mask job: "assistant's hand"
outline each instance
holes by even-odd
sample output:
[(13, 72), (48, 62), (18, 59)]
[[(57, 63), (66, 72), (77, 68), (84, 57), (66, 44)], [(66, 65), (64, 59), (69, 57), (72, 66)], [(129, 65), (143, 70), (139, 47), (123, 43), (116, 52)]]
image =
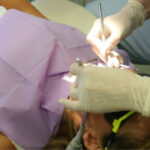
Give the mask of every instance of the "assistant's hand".
[(71, 101), (67, 99), (61, 99), (60, 102), (64, 106), (77, 111), (82, 111), (100, 113), (110, 112), (114, 112), (124, 110), (134, 110), (140, 112), (145, 115), (149, 115), (150, 109), (150, 90), (149, 92), (150, 86), (150, 79), (145, 77), (142, 77), (130, 71), (113, 68), (100, 68), (96, 66), (92, 65), (86, 65), (80, 66), (76, 63), (71, 66), (71, 73), (77, 76), (76, 82), (71, 86), (70, 91), (70, 97), (74, 100), (72, 101)]
[[(104, 31), (106, 39), (107, 40), (103, 41), (101, 40), (102, 34), (101, 28), (100, 21), (99, 19), (95, 21), (93, 26), (87, 37), (87, 40), (92, 46), (93, 51), (102, 59), (106, 61), (107, 61), (107, 58), (111, 52), (112, 48), (115, 46), (122, 40), (126, 37), (137, 27), (143, 24), (143, 23), (146, 18), (146, 13), (144, 8), (142, 4), (134, 0), (130, 1), (129, 1), (127, 5), (119, 12), (113, 15), (104, 18)], [(119, 57), (117, 57), (113, 60), (117, 63), (113, 65), (117, 66), (119, 62), (120, 63)], [(118, 58), (118, 62), (117, 60)]]

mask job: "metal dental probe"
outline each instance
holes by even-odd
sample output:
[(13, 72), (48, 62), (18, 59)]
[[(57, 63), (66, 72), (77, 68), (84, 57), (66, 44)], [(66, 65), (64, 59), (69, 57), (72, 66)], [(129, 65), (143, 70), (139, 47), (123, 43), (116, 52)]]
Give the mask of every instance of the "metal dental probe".
[[(105, 42), (104, 27), (103, 23), (102, 10), (101, 3), (99, 3), (99, 9), (100, 21), (102, 32), (102, 42)], [(83, 64), (83, 62), (78, 58), (76, 58), (76, 63), (80, 66), (84, 65)], [(105, 62), (104, 59), (103, 61)]]
[[(104, 30), (104, 25), (103, 21), (102, 8), (101, 3), (99, 3), (99, 12), (100, 22), (102, 33), (102, 42), (104, 43), (106, 39), (105, 37)], [(127, 68), (126, 67), (128, 68), (126, 65), (120, 64), (121, 65), (119, 66), (125, 68), (123, 67)], [(103, 60), (107, 66), (107, 62), (103, 59)], [(106, 51), (106, 50), (105, 49), (105, 51)], [(102, 59), (102, 58), (101, 57), (101, 59)]]
[[(104, 43), (106, 39), (105, 37), (104, 30), (104, 25), (103, 21), (102, 8), (101, 3), (99, 3), (99, 12), (100, 24), (102, 32), (102, 42)], [(107, 66), (106, 60), (101, 58), (105, 63)], [(100, 51), (99, 49), (100, 53), (102, 52)], [(106, 50), (105, 49), (105, 51), (106, 51)]]
[(104, 42), (105, 41), (104, 28), (103, 20), (102, 11), (102, 7), (100, 2), (99, 4), (99, 13), (100, 21), (102, 32), (102, 41)]
[(78, 58), (76, 58), (76, 63), (80, 66), (84, 65), (83, 64), (83, 62)]

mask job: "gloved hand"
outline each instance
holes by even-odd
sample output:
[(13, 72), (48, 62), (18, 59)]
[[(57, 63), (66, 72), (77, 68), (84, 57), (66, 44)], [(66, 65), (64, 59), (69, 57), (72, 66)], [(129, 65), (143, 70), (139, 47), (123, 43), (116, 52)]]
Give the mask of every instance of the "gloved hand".
[(73, 101), (66, 99), (60, 99), (60, 103), (66, 107), (78, 111), (93, 112), (98, 113), (113, 112), (127, 110), (133, 110), (141, 113), (146, 116), (150, 116), (150, 78), (146, 77), (142, 77), (132, 72), (125, 70), (113, 68), (100, 68), (96, 66), (92, 65), (84, 65), (80, 66), (76, 63), (71, 66), (71, 73), (75, 75), (77, 75), (76, 82), (71, 86), (70, 91), (70, 96), (73, 100)]
[[(106, 39), (104, 42), (101, 40), (102, 34), (100, 22), (100, 19), (96, 20), (92, 28), (87, 37), (87, 40), (92, 46), (93, 51), (102, 59), (106, 61), (107, 61), (107, 56), (109, 56), (109, 54), (112, 48), (115, 46), (122, 40), (126, 37), (137, 27), (142, 25), (146, 18), (146, 12), (142, 4), (138, 2), (135, 0), (130, 0), (126, 6), (119, 12), (113, 15), (104, 18), (104, 31)], [(119, 59), (117, 57), (118, 61), (114, 59), (117, 63), (116, 64), (117, 66), (119, 62), (120, 63)]]

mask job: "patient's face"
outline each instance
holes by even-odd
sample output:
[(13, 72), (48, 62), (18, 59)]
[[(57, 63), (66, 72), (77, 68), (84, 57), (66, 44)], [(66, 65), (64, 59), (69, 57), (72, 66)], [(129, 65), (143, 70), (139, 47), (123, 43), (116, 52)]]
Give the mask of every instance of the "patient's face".
[[(96, 150), (103, 149), (103, 142), (104, 138), (110, 134), (112, 129), (112, 125), (108, 123), (105, 119), (104, 114), (100, 114), (88, 113), (88, 116), (86, 122), (86, 128), (85, 132), (83, 136), (83, 139), (85, 147), (89, 150)], [(140, 142), (142, 140), (149, 137), (150, 135), (150, 129), (149, 131), (150, 123), (150, 118), (146, 117), (143, 116), (138, 113), (137, 113), (130, 118), (130, 119), (125, 122), (119, 130), (117, 134), (117, 136), (123, 135), (127, 135), (132, 137)], [(78, 112), (74, 112), (76, 111), (69, 110), (70, 115), (75, 122), (76, 126), (80, 126), (83, 114), (84, 113)]]

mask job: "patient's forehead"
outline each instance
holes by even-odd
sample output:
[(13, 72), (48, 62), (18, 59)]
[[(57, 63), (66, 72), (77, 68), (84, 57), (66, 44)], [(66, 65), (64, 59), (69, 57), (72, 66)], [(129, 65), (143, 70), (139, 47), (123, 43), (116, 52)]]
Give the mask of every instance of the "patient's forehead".
[[(102, 123), (107, 122), (104, 117), (104, 114), (92, 113), (88, 113), (87, 116), (86, 120), (86, 124), (91, 127), (92, 126), (97, 126), (99, 124), (104, 124)], [(79, 112), (68, 109), (67, 110), (67, 111), (72, 119), (75, 123), (75, 124), (80, 126), (80, 124), (81, 124), (84, 113), (85, 112)]]

